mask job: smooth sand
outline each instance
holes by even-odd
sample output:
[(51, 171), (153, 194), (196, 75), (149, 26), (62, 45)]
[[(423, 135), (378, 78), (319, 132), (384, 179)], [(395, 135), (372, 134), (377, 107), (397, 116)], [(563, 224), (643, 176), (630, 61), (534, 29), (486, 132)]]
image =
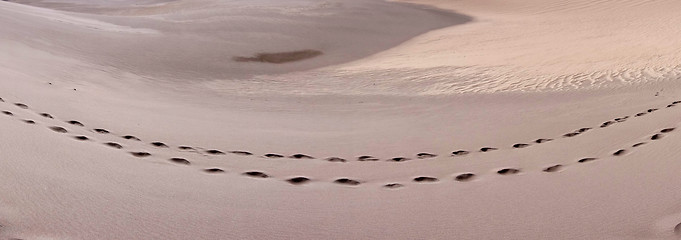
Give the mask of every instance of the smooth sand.
[[(0, 238), (43, 239), (605, 239), (674, 239), (676, 225), (681, 223), (679, 141), (680, 90), (676, 82), (673, 20), (676, 8), (673, 1), (576, 2), (552, 1), (434, 1), (424, 3), (458, 12), (452, 15), (411, 5), (370, 1), (337, 1), (243, 2), (181, 1), (129, 7), (125, 1), (104, 6), (56, 0), (53, 10), (0, 1), (0, 111), (0, 171)], [(234, 61), (233, 57), (302, 50), (317, 49), (325, 54), (296, 62), (275, 64)], [(662, 29), (656, 34), (645, 24), (657, 24)], [(587, 77), (600, 70), (612, 77)], [(567, 74), (575, 77), (550, 81)]]

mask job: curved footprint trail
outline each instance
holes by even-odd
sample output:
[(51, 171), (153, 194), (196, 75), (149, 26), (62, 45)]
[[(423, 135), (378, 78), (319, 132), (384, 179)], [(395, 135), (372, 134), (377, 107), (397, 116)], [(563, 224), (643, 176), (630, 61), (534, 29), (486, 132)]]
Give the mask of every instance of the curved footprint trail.
[[(55, 133), (65, 134), (78, 141), (98, 143), (102, 146), (125, 151), (132, 156), (145, 159), (150, 158), (160, 158), (154, 153), (164, 153), (160, 155), (171, 155), (165, 160), (178, 165), (192, 165), (192, 161), (185, 156), (171, 156), (190, 153), (200, 158), (209, 158), (229, 155), (261, 159), (273, 159), (284, 158), (302, 160), (311, 160), (316, 158), (301, 153), (293, 154), (287, 157), (281, 154), (269, 153), (259, 156), (247, 151), (238, 150), (232, 151), (224, 151), (216, 149), (179, 145), (176, 149), (161, 141), (145, 142), (133, 135), (117, 134), (107, 129), (101, 128), (94, 128), (87, 130), (85, 124), (77, 120), (60, 120), (52, 114), (32, 111), (27, 104), (21, 103), (12, 104), (21, 111), (27, 111), (40, 117), (47, 122), (41, 123), (31, 119), (20, 119), (27, 124), (34, 125), (44, 125)], [(676, 127), (665, 127), (647, 137), (648, 141), (642, 140), (628, 147), (611, 151), (611, 156), (587, 157), (576, 160), (573, 164), (583, 164), (609, 157), (617, 157), (627, 155), (634, 149), (649, 143), (649, 141), (658, 141), (663, 139), (665, 135), (673, 133)], [(631, 116), (624, 116), (603, 122), (599, 127), (584, 127), (565, 134), (557, 138), (539, 138), (532, 142), (536, 144), (560, 144), (560, 138), (568, 139), (576, 137), (587, 132), (609, 127), (615, 124), (627, 121)], [(237, 171), (240, 176), (259, 179), (279, 179), (294, 185), (305, 185), (315, 180), (304, 176), (278, 177), (259, 170), (242, 169)], [(483, 147), (474, 152), (466, 150), (457, 150), (450, 153), (449, 157), (471, 157), (473, 153), (482, 154), (489, 152), (519, 150), (528, 148), (534, 145), (529, 143), (517, 143), (506, 149), (501, 149), (494, 147)], [(442, 182), (439, 178), (427, 175), (413, 177), (403, 182), (391, 182), (381, 185), (387, 189), (397, 189), (405, 186), (406, 182), (418, 184)], [(437, 158), (441, 155), (423, 152), (415, 154), (415, 158), (399, 157), (390, 158), (385, 161), (397, 163), (415, 160), (424, 160)], [(348, 186), (358, 186), (366, 182), (362, 180), (348, 177), (339, 177), (329, 181), (334, 184)], [(451, 180), (458, 182), (468, 182), (482, 176), (472, 172), (453, 173)], [(548, 173), (560, 172), (573, 163), (553, 164), (542, 169), (543, 172)], [(500, 175), (516, 175), (522, 173), (522, 169), (511, 167), (496, 169), (494, 173)], [(220, 167), (207, 167), (202, 169), (203, 173), (212, 174), (226, 173), (228, 171)], [(365, 155), (357, 158), (356, 163), (381, 161), (370, 155)], [(657, 108), (651, 108), (632, 115), (635, 119), (660, 110)], [(325, 161), (337, 163), (348, 163), (348, 160), (337, 157), (324, 158)], [(7, 109), (1, 112), (10, 117), (18, 117), (15, 113)], [(98, 136), (108, 136), (120, 139), (120, 141), (98, 139)], [(669, 108), (676, 106), (680, 101), (674, 101), (665, 107)], [(0, 102), (6, 102), (1, 97)], [(423, 164), (427, 164), (426, 160)]]

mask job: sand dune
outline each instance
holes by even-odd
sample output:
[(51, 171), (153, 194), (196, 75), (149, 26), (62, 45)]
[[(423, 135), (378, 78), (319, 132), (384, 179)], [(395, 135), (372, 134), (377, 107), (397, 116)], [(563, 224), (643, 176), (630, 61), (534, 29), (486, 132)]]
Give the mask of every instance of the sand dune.
[(367, 0), (339, 1), (88, 1), (72, 0), (42, 1), (14, 0), (0, 4), (0, 149), (0, 239), (526, 239), (674, 239), (680, 235), (681, 212), (679, 182), (681, 88), (677, 82), (676, 3), (668, 0), (586, 1), (493, 0), (471, 1), (412, 0), (419, 5)]

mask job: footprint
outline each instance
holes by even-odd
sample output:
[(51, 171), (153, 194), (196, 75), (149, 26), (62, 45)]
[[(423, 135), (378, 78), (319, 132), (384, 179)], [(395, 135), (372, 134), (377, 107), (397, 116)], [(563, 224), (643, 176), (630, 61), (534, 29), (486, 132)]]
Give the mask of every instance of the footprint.
[(475, 176), (475, 174), (471, 173), (464, 173), (456, 176), (455, 179), (457, 181), (463, 182), (472, 180)]
[(677, 224), (674, 228), (674, 232), (677, 236), (681, 236), (681, 223)]
[(169, 161), (180, 164), (188, 165), (192, 164), (187, 159), (181, 158), (173, 158), (169, 159)]
[(72, 121), (67, 121), (67, 123), (74, 125), (83, 127), (85, 125), (77, 121), (71, 120)]
[(30, 124), (36, 124), (36, 122), (35, 121), (26, 119), (27, 120), (23, 120), (25, 123)]
[(372, 156), (364, 155), (366, 156), (362, 156), (358, 157), (358, 161), (378, 161), (379, 159)]
[(418, 153), (417, 156), (419, 159), (432, 158), (437, 157), (437, 155), (436, 154), (428, 153)]
[(613, 119), (617, 122), (622, 122), (626, 121), (629, 117), (630, 116), (625, 116), (627, 117), (617, 118)]
[(562, 136), (564, 137), (572, 137), (576, 136), (580, 134), (579, 132), (570, 132), (572, 133), (567, 133)]
[(225, 153), (221, 151), (217, 150), (213, 150), (215, 149), (211, 150), (207, 150), (206, 153), (214, 155), (224, 155)]
[(2, 113), (9, 116), (13, 116), (14, 114), (12, 112), (6, 111), (2, 111)]
[(541, 143), (543, 143), (548, 142), (554, 140), (552, 139), (538, 139), (533, 142), (540, 144)]
[(414, 182), (438, 182), (439, 180), (437, 178), (433, 177), (424, 176), (420, 176), (413, 179)]
[(313, 157), (303, 154), (295, 154), (291, 156), (290, 157), (290, 158), (299, 159), (314, 159)]
[(619, 156), (624, 155), (627, 151), (623, 149), (621, 149), (613, 153), (614, 156)]
[(676, 106), (677, 105), (671, 104), (670, 104), (666, 106), (668, 108)]
[(122, 149), (123, 147), (123, 146), (117, 143), (112, 142), (108, 142), (104, 144), (107, 145), (107, 146), (119, 149)]
[(556, 172), (560, 171), (563, 167), (563, 165), (562, 165), (559, 164), (555, 165), (548, 167), (542, 170), (545, 172)]
[(584, 163), (592, 161), (597, 160), (597, 158), (583, 158), (577, 161), (580, 163)]
[(183, 150), (196, 150), (192, 147), (186, 146), (179, 146), (178, 149)]
[(642, 113), (638, 113), (634, 116), (638, 117), (643, 116), (647, 114), (646, 112), (640, 112)]
[(609, 126), (615, 123), (616, 122), (610, 121), (608, 121), (603, 123), (599, 126), (602, 128), (608, 127)]
[(128, 135), (121, 137), (128, 140), (141, 141), (140, 139), (134, 136)]
[(648, 109), (647, 112), (650, 113), (651, 113), (658, 110), (657, 108), (652, 108), (654, 109)]
[(210, 173), (221, 173), (225, 172), (225, 171), (219, 168), (211, 168), (207, 169), (204, 169), (205, 172)]
[(237, 155), (241, 155), (248, 156), (253, 155), (252, 153), (245, 151), (230, 151), (229, 153), (235, 154)]
[(650, 137), (652, 138), (649, 139), (653, 140), (657, 140), (662, 138), (664, 136), (661, 134), (656, 134)]
[(254, 171), (249, 171), (242, 174), (250, 177), (259, 178), (269, 178), (269, 175), (266, 174), (262, 172)]
[(519, 173), (521, 171), (518, 169), (510, 168), (506, 168), (504, 169), (498, 170), (497, 173), (501, 175), (510, 175)]
[(395, 183), (390, 183), (388, 184), (387, 184), (383, 186), (384, 188), (393, 189), (404, 187), (404, 185), (403, 184)]
[(590, 128), (582, 128), (578, 130), (577, 131), (577, 132), (582, 133), (586, 132), (587, 131), (592, 129)]
[(409, 158), (401, 157), (393, 157), (395, 158), (391, 158), (391, 159), (387, 161), (400, 162), (404, 162), (410, 160)]
[(514, 144), (513, 147), (514, 148), (524, 148), (530, 146), (529, 144), (519, 143), (518, 144)]
[(101, 134), (108, 134), (111, 133), (107, 130), (103, 129), (93, 129), (93, 131), (94, 131)]
[(20, 103), (15, 103), (16, 106), (23, 109), (28, 109), (28, 106), (26, 104)]
[(147, 157), (151, 156), (151, 154), (147, 152), (130, 152), (133, 156), (138, 157)]
[(331, 158), (327, 158), (326, 161), (333, 162), (346, 162), (346, 159), (341, 158), (337, 157), (329, 157)]
[(156, 147), (164, 148), (168, 148), (169, 147), (165, 144), (161, 142), (153, 142), (150, 144)]
[(65, 128), (56, 126), (53, 126), (48, 128), (56, 132), (61, 133), (66, 133), (68, 132)]
[(74, 138), (78, 140), (83, 141), (89, 140), (89, 138), (85, 136), (75, 136)]
[(667, 128), (663, 129), (659, 132), (663, 133), (667, 133), (671, 132), (675, 130), (675, 128)]
[(469, 154), (469, 152), (464, 150), (458, 150), (460, 151), (456, 151), (452, 152), (452, 155), (459, 156), (461, 156)]
[(633, 145), (631, 146), (633, 147), (638, 147), (647, 143), (643, 142), (639, 142), (641, 143), (637, 143)]
[(359, 185), (362, 183), (359, 181), (346, 178), (341, 178), (336, 180), (335, 179), (334, 183), (346, 185), (350, 185), (354, 186)]
[(287, 182), (292, 183), (290, 184), (298, 185), (306, 183), (310, 181), (310, 179), (306, 177), (295, 177), (287, 180)]
[(497, 148), (489, 147), (484, 147), (479, 150), (482, 152), (487, 152), (491, 151), (498, 150)]
[(282, 158), (285, 156), (278, 154), (265, 154), (264, 156), (268, 158)]
[(53, 119), (54, 117), (51, 115), (47, 113), (40, 113), (40, 116), (47, 118)]

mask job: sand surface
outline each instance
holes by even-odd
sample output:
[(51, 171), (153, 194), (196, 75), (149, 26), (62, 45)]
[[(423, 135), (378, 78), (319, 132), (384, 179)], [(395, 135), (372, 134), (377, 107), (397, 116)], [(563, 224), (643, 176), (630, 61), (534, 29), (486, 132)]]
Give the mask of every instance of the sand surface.
[[(0, 239), (633, 239), (676, 239), (675, 227), (681, 222), (681, 147), (681, 90), (677, 75), (681, 32), (677, 28), (679, 4), (670, 0), (647, 1), (469, 0), (413, 0), (408, 3), (367, 0), (215, 1), (91, 1), (69, 0), (47, 1), (0, 1), (0, 191)], [(277, 56), (298, 61), (235, 61), (235, 57)], [(301, 58), (292, 53), (306, 50), (322, 52)]]

